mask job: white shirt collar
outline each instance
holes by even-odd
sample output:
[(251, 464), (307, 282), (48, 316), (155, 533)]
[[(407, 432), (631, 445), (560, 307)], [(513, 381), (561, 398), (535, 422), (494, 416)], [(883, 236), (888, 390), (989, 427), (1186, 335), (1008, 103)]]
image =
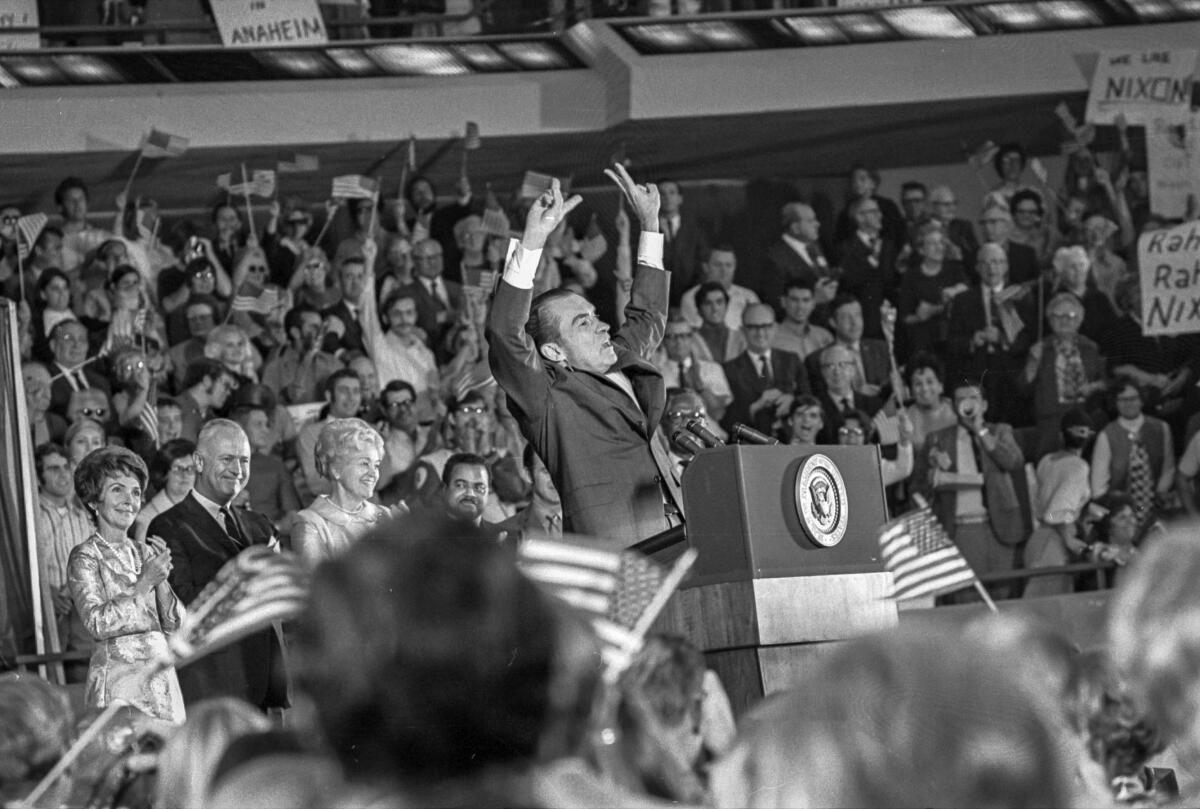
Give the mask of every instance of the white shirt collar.
[(225, 526), (224, 516), (222, 513), (222, 505), (200, 494), (197, 490), (193, 488), (191, 493), (198, 503), (210, 514), (220, 527), (224, 530)]

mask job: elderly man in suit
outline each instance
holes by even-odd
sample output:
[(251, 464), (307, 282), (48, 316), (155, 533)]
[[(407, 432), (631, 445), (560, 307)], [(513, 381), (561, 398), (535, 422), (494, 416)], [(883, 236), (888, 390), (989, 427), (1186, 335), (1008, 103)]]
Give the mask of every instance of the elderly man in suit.
[(820, 223), (812, 206), (799, 202), (789, 202), (781, 209), (782, 231), (779, 239), (768, 248), (766, 256), (769, 271), (764, 282), (763, 300), (774, 302), (784, 296), (789, 281), (804, 280), (813, 291), (819, 304), (827, 303), (836, 292), (837, 282), (823, 253), (819, 241)]
[[(189, 606), (225, 563), (253, 544), (276, 545), (273, 526), (265, 516), (231, 505), (245, 487), (249, 477), (251, 448), (245, 433), (236, 422), (216, 418), (205, 425), (200, 433), (194, 458), (197, 476), (194, 488), (182, 501), (158, 516), (149, 524), (148, 535), (164, 537), (171, 552), (172, 568), (168, 582), (184, 604)], [(209, 697), (236, 696), (264, 710), (288, 705), (281, 643), (274, 628), (253, 634), (179, 670), (179, 679), (186, 705), (191, 705)]]
[(743, 329), (748, 349), (723, 366), (733, 394), (733, 401), (727, 409), (725, 420), (728, 430), (736, 423), (744, 423), (768, 435), (776, 433), (789, 413), (795, 395), (810, 393), (810, 386), (804, 364), (797, 354), (771, 347), (776, 327), (774, 310), (767, 304), (753, 304), (743, 312)]
[(366, 288), (368, 271), (363, 256), (357, 253), (346, 258), (339, 267), (339, 276), (342, 292), (342, 300), (320, 313), (325, 319), (336, 318), (337, 325), (332, 325), (323, 339), (322, 350), (330, 354), (336, 355), (341, 351), (365, 351), (363, 331), (360, 321), (361, 308), (358, 302)]
[(412, 291), (417, 308), (417, 326), (425, 332), (427, 343), (440, 363), (448, 362), (451, 357), (448, 347), (444, 345), (446, 334), (453, 325), (463, 304), (461, 284), (443, 278), (444, 265), (443, 248), (438, 242), (431, 238), (420, 241), (413, 247), (412, 256), (415, 272), (413, 281), (406, 289)]
[[(854, 377), (851, 383), (855, 391), (874, 397), (885, 398), (890, 392), (891, 378), (891, 360), (886, 342), (879, 339), (863, 338), (864, 324), (863, 306), (855, 296), (847, 294), (839, 294), (830, 305), (830, 324), (833, 328), (834, 343), (845, 347), (850, 353), (855, 363)], [(820, 376), (819, 351), (806, 356), (810, 378)]]
[(671, 179), (662, 179), (657, 184), (661, 196), (660, 229), (664, 243), (664, 267), (671, 275), (670, 303), (678, 306), (682, 293), (699, 281), (700, 268), (708, 249), (709, 243), (707, 237), (694, 216), (683, 207), (684, 199), (679, 183)]
[(89, 346), (87, 329), (76, 319), (61, 321), (51, 331), (49, 344), (53, 355), (53, 361), (48, 369), (52, 373), (50, 411), (65, 417), (73, 392), (94, 388), (104, 392), (106, 398), (112, 394), (111, 383), (99, 368), (100, 362), (83, 365), (88, 360)]
[(1016, 546), (1026, 538), (1027, 532), (1012, 475), (1023, 468), (1024, 458), (1009, 424), (985, 422), (988, 404), (981, 385), (973, 379), (964, 379), (955, 384), (953, 395), (958, 424), (930, 433), (916, 463), (914, 481), (918, 489), (931, 496), (934, 513), (977, 575), (1014, 569)]
[(876, 396), (858, 391), (854, 387), (854, 382), (857, 377), (857, 366), (854, 353), (845, 344), (835, 342), (816, 354), (816, 363), (822, 382), (818, 398), (822, 406), (824, 428), (821, 443), (837, 443), (839, 430), (848, 416), (856, 412), (862, 412), (872, 417), (883, 407), (883, 401)]
[(493, 304), (487, 328), (490, 367), (523, 434), (544, 461), (562, 498), (564, 530), (605, 538), (624, 548), (679, 523), (678, 509), (663, 481), (671, 463), (652, 440), (665, 405), (665, 388), (662, 376), (649, 360), (665, 330), (669, 276), (662, 268), (658, 187), (636, 184), (622, 166), (605, 171), (623, 190), (641, 225), (637, 267), (621, 333), (614, 339), (590, 302), (572, 291), (552, 290), (532, 299), (533, 277), (548, 235), (581, 200), (577, 195), (563, 202), (558, 181), (531, 206), (522, 237), (509, 260)]

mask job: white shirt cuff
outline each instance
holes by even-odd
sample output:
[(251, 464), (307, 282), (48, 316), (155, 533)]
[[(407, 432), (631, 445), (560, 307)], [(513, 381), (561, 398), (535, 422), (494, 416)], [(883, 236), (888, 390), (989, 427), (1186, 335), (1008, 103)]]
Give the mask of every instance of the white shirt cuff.
[(650, 232), (640, 232), (637, 259), (638, 263), (648, 265), (660, 270), (665, 270), (663, 261), (664, 239), (662, 233)]
[(540, 263), (542, 249), (530, 250), (523, 248), (519, 239), (512, 238), (509, 243), (507, 260), (503, 275), (503, 279), (511, 285), (520, 289), (531, 289), (537, 269)]

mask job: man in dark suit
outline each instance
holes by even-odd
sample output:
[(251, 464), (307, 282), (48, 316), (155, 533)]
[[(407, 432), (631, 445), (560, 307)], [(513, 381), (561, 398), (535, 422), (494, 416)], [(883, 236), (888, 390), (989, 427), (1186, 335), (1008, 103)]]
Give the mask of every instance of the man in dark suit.
[(594, 535), (624, 548), (679, 523), (677, 511), (662, 481), (670, 463), (652, 440), (665, 405), (665, 384), (650, 358), (662, 337), (666, 322), (669, 275), (662, 270), (658, 189), (653, 185), (637, 185), (620, 165), (606, 172), (621, 187), (641, 225), (637, 267), (620, 335), (610, 339), (609, 326), (597, 317), (595, 307), (579, 294), (555, 289), (532, 300), (533, 279), (547, 236), (581, 200), (577, 195), (563, 202), (558, 181), (534, 202), (527, 217), (524, 234), (509, 261), (494, 300), (487, 330), (492, 373), (508, 397), (509, 407), (523, 434), (546, 464), (563, 504), (564, 531)]
[(899, 279), (896, 269), (897, 246), (882, 234), (882, 212), (875, 198), (857, 199), (851, 204), (850, 211), (858, 226), (853, 235), (843, 243), (841, 253), (841, 275), (839, 279), (839, 292), (854, 295), (862, 305), (865, 336), (872, 338), (883, 338), (880, 307), (886, 299), (895, 302)]
[(743, 423), (769, 435), (775, 434), (790, 412), (791, 405), (796, 395), (809, 393), (810, 387), (804, 364), (798, 355), (771, 346), (776, 326), (774, 310), (767, 304), (753, 304), (745, 309), (743, 316), (743, 330), (747, 345), (747, 350), (723, 366), (734, 397), (725, 414), (727, 429), (736, 423)]
[(663, 179), (658, 184), (661, 200), (661, 209), (659, 217), (659, 231), (663, 237), (663, 261), (665, 269), (671, 274), (670, 305), (678, 306), (682, 293), (700, 281), (700, 269), (709, 246), (709, 240), (697, 221), (683, 206), (684, 198), (677, 180)]
[(883, 402), (879, 397), (854, 390), (853, 384), (858, 372), (854, 353), (845, 345), (836, 342), (814, 355), (822, 382), (818, 398), (822, 405), (824, 426), (820, 443), (838, 444), (838, 431), (850, 413), (863, 412), (872, 417), (882, 408)]
[(1026, 538), (1027, 532), (1012, 474), (1023, 468), (1024, 458), (1008, 424), (984, 422), (988, 403), (978, 382), (965, 378), (954, 385), (953, 395), (958, 424), (931, 433), (915, 461), (914, 486), (929, 497), (935, 514), (976, 574), (1006, 571), (1014, 568), (1016, 546)]
[(338, 272), (342, 290), (342, 300), (320, 313), (327, 322), (332, 318), (336, 318), (341, 324), (341, 328), (335, 327), (328, 329), (322, 344), (322, 351), (335, 355), (340, 351), (356, 351), (365, 352), (362, 327), (359, 321), (360, 308), (357, 304), (366, 287), (367, 271), (363, 257), (359, 255), (352, 255), (344, 260)]
[(52, 374), (50, 412), (65, 417), (72, 393), (81, 389), (96, 388), (111, 396), (111, 383), (97, 368), (99, 361), (80, 367), (88, 358), (88, 336), (86, 328), (76, 320), (66, 320), (56, 325), (50, 334), (50, 347), (53, 354), (53, 360), (48, 370)]
[(1036, 250), (1030, 246), (1014, 242), (1010, 240), (1013, 223), (1011, 212), (1006, 206), (994, 203), (988, 205), (983, 212), (980, 221), (983, 229), (985, 241), (1000, 245), (1004, 249), (1008, 265), (1008, 283), (1019, 284), (1035, 281), (1041, 273)]
[(451, 358), (449, 348), (444, 345), (446, 334), (456, 321), (462, 302), (462, 288), (460, 284), (443, 278), (444, 263), (442, 246), (432, 238), (416, 243), (411, 253), (415, 271), (413, 282), (403, 289), (412, 290), (417, 309), (417, 326), (425, 332), (428, 345), (440, 363), (448, 362)]
[[(854, 391), (873, 397), (886, 398), (891, 392), (891, 361), (887, 344), (884, 340), (864, 338), (864, 322), (863, 307), (853, 295), (839, 294), (830, 305), (831, 316), (829, 322), (833, 329), (835, 343), (848, 349), (853, 356), (856, 368), (852, 386)], [(813, 380), (824, 379), (820, 367), (819, 351), (807, 356), (806, 361), (809, 378)], [(823, 387), (823, 383), (814, 385), (819, 389)]]
[(788, 283), (794, 280), (804, 280), (811, 285), (818, 306), (829, 302), (837, 290), (837, 284), (820, 246), (819, 237), (820, 223), (812, 207), (801, 202), (790, 202), (783, 206), (781, 213), (783, 231), (779, 239), (769, 247), (766, 254), (768, 271), (759, 291), (762, 299), (776, 305), (777, 313), (782, 315), (779, 300), (783, 297)]
[(931, 190), (929, 196), (929, 205), (932, 217), (943, 224), (950, 244), (946, 258), (961, 261), (967, 266), (972, 266), (979, 244), (972, 224), (967, 220), (957, 217), (957, 202), (953, 190), (947, 185), (938, 185)]
[[(252, 544), (276, 544), (273, 526), (264, 515), (230, 506), (248, 482), (251, 451), (247, 437), (237, 422), (215, 418), (202, 428), (194, 457), (197, 475), (194, 489), (179, 503), (157, 517), (149, 524), (148, 535), (162, 537), (170, 548), (172, 567), (168, 583), (183, 603), (188, 606), (226, 563)], [(207, 698), (230, 695), (263, 709), (288, 706), (281, 642), (273, 628), (252, 634), (242, 640), (178, 670), (185, 703), (190, 705)]]

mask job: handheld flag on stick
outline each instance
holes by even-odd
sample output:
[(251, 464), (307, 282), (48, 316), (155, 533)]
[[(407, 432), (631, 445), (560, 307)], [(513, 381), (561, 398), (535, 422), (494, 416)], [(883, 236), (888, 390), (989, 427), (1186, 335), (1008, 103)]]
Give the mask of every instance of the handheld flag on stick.
[(992, 611), (996, 611), (995, 606), (961, 553), (927, 505), (887, 523), (880, 528), (878, 536), (884, 566), (893, 573), (894, 583), (893, 597), (898, 600), (948, 593), (973, 584), (977, 588)]
[(217, 186), (230, 194), (245, 196), (253, 195), (267, 198), (274, 197), (276, 190), (276, 172), (272, 170), (255, 170), (248, 181), (232, 185), (232, 173), (225, 173), (217, 176)]
[(553, 178), (549, 175), (537, 172), (530, 171), (526, 171), (524, 175), (520, 191), (520, 199), (535, 199), (551, 187)]
[(346, 175), (333, 178), (331, 196), (336, 199), (368, 199), (373, 200), (377, 198), (378, 190), (378, 181), (359, 175)]
[(226, 563), (192, 603), (180, 626), (170, 637), (168, 646), (172, 659), (166, 663), (182, 667), (248, 635), (269, 627), (273, 622), (294, 618), (303, 610), (307, 597), (309, 576), (301, 560), (290, 552), (276, 552), (266, 545), (253, 545)]
[(43, 213), (36, 213), (20, 217), (17, 221), (18, 236), (18, 255), (21, 261), (28, 259), (37, 240), (48, 221), (48, 216)]
[(465, 132), (463, 142), (463, 148), (461, 169), (460, 176), (464, 178), (468, 177), (468, 155), (470, 151), (476, 150), (481, 147), (481, 140), (478, 125), (474, 122), (467, 121), (465, 128)]
[(231, 311), (239, 311), (259, 314), (264, 316), (280, 305), (281, 299), (279, 289), (273, 286), (263, 288), (247, 283), (241, 286), (231, 301)]
[(170, 134), (153, 128), (142, 142), (141, 151), (141, 157), (152, 159), (174, 158), (181, 156), (188, 150), (189, 140), (180, 136)]
[(280, 174), (293, 173), (305, 173), (319, 171), (319, 157), (315, 155), (296, 153), (292, 155), (285, 156), (277, 162), (277, 170)]
[(614, 682), (640, 648), (644, 637), (671, 595), (683, 580), (696, 558), (695, 549), (689, 549), (669, 569), (633, 551), (617, 551), (576, 541), (529, 539), (520, 546), (518, 564), (525, 574), (571, 606), (583, 612), (590, 620), (601, 642), (606, 681)]

